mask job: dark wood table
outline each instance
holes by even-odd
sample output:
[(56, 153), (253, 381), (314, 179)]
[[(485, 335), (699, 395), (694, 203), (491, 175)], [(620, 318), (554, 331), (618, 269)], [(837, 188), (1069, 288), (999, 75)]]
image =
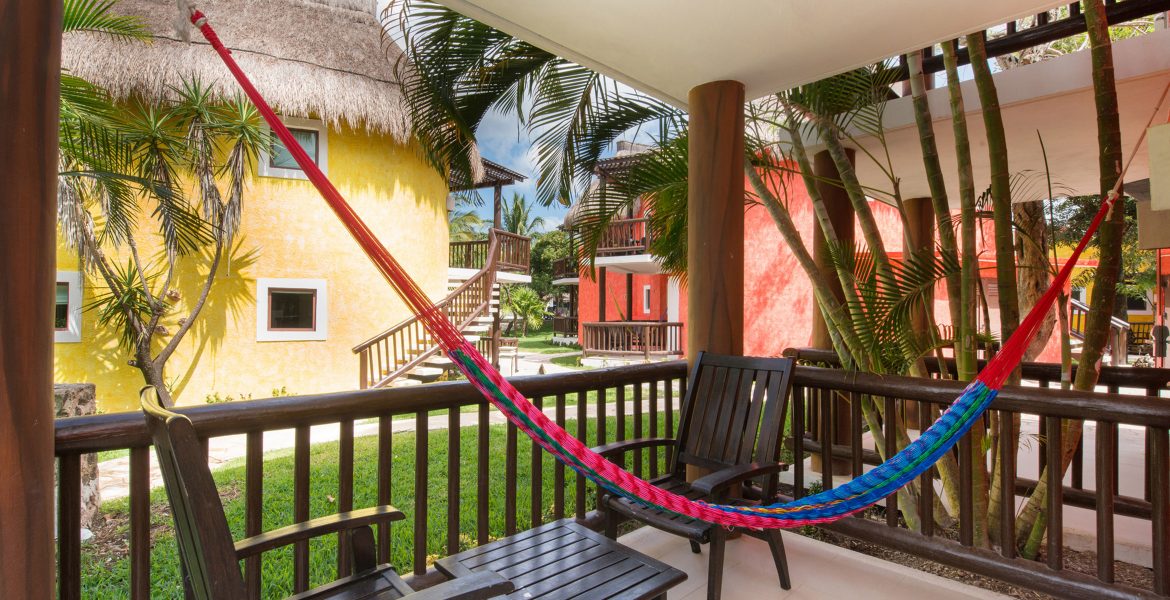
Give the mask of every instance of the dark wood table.
[(624, 546), (578, 524), (572, 518), (551, 523), (439, 560), (436, 564), (437, 569), (449, 577), (457, 578), (482, 570), (494, 571), (512, 582), (517, 589), (506, 598), (515, 599), (635, 599), (642, 600), (665, 599), (667, 590), (688, 578), (685, 573)]

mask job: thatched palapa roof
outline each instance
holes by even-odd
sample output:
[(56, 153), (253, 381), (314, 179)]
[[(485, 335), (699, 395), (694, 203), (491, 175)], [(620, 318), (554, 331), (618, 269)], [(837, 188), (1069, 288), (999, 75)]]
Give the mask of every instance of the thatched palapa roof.
[[(303, 117), (314, 116), (335, 126), (341, 121), (375, 132), (388, 133), (403, 143), (409, 138), (408, 116), (393, 72), (400, 50), (384, 46), (373, 0), (201, 0), (198, 5), (260, 92), (285, 115)], [(85, 33), (71, 34), (63, 41), (62, 64), (68, 71), (108, 90), (118, 98), (134, 97), (159, 98), (194, 75), (226, 96), (234, 96), (239, 88), (217, 55), (195, 30), (190, 43), (183, 41), (173, 29), (178, 11), (174, 0), (118, 0), (113, 12), (140, 16), (153, 36), (153, 43), (114, 40)]]

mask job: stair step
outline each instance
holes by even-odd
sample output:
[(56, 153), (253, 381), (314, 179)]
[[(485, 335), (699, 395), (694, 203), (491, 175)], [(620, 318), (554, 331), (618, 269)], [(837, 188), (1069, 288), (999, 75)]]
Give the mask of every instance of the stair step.
[(431, 382), (436, 380), (447, 372), (447, 370), (439, 368), (421, 366), (413, 369), (405, 376), (410, 379), (426, 383)]
[(471, 334), (464, 334), (464, 339), (469, 343), (473, 344), (479, 341), (483, 336)]
[(389, 383), (387, 387), (410, 387), (420, 385), (424, 382), (406, 377), (399, 377)]
[(490, 325), (471, 325), (463, 328), (462, 333), (466, 334), (470, 333), (477, 334), (485, 334), (489, 332), (491, 328)]
[(423, 365), (427, 367), (438, 368), (446, 370), (450, 370), (455, 367), (455, 363), (450, 359), (444, 356), (438, 355), (437, 354), (424, 361)]

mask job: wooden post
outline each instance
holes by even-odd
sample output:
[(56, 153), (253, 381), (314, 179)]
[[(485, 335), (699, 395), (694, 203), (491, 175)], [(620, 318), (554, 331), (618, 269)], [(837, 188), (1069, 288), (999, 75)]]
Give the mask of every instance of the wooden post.
[(626, 320), (631, 321), (637, 320), (634, 317), (634, 277), (633, 273), (627, 273), (626, 276)]
[[(840, 175), (833, 160), (827, 151), (822, 151), (813, 156), (813, 170), (818, 179), (817, 186), (824, 203), (838, 241), (842, 246), (851, 246), (855, 240), (855, 215), (850, 199), (840, 183)], [(819, 270), (828, 282), (839, 303), (845, 299), (836, 269), (832, 261), (826, 236), (819, 225), (814, 229), (813, 244), (813, 258)], [(837, 417), (833, 428), (826, 428), (823, 423), (810, 423), (814, 433), (830, 431), (834, 441), (842, 444), (852, 440), (849, 403), (843, 399), (836, 399), (836, 411), (829, 410), (826, 404), (819, 413), (821, 419), (830, 419), (834, 413)], [(814, 310), (812, 317), (813, 330), (809, 344), (815, 348), (833, 350), (827, 324), (819, 310)], [(833, 469), (835, 473), (850, 473), (851, 463), (846, 459), (834, 461)], [(821, 454), (813, 453), (811, 469), (818, 473), (822, 471)], [(854, 150), (847, 150), (850, 161), (854, 160)], [(820, 442), (829, 443), (826, 439)]]
[(606, 267), (601, 267), (597, 270), (598, 278), (598, 318), (599, 322), (606, 322), (607, 318), (607, 271)]
[(744, 285), (744, 110), (745, 94), (743, 85), (735, 81), (717, 81), (694, 87), (689, 94), (690, 121), (689, 126), (688, 279), (687, 356), (692, 363), (700, 350), (740, 356), (743, 351)]
[(53, 357), (52, 308), (55, 279), (55, 223), (59, 84), (62, 8), (61, 2), (6, 2), (0, 12), (0, 94), (0, 182), (0, 203), (5, 209), (5, 218), (0, 220), (0, 309), (0, 491), (0, 582), (0, 598), (47, 599), (54, 595), (54, 414), (52, 390)]
[[(853, 245), (855, 238), (855, 216), (848, 195), (840, 184), (833, 184), (833, 180), (839, 181), (839, 174), (833, 161), (826, 150), (814, 155), (813, 167), (814, 173), (818, 178), (817, 187), (821, 195), (837, 238), (842, 245)], [(838, 302), (843, 302), (844, 296), (836, 270), (833, 265), (825, 235), (820, 226), (815, 226), (813, 237), (813, 258), (818, 270), (828, 282)], [(814, 348), (829, 350), (833, 349), (827, 326), (819, 309), (812, 312), (812, 332), (809, 345)], [(853, 160), (854, 151), (848, 150), (850, 159)]]
[(493, 208), (493, 228), (498, 229), (502, 229), (502, 213), (503, 209), (502, 204), (502, 184), (498, 183), (494, 185)]

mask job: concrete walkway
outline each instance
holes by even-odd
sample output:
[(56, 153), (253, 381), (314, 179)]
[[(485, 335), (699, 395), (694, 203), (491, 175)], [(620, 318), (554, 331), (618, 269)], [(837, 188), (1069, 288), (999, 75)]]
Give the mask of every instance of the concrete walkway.
[[(103, 461), (98, 466), (98, 483), (101, 501), (126, 497), (129, 493), (129, 457)], [(579, 354), (570, 352), (563, 354), (537, 354), (521, 355), (517, 362), (517, 369), (513, 372), (510, 358), (501, 357), (502, 372), (507, 376), (537, 374), (543, 366), (545, 374), (576, 370), (557, 365), (542, 359)], [(209, 465), (213, 471), (231, 461), (242, 458), (246, 455), (246, 434), (213, 438), (209, 440)], [(293, 448), (295, 444), (295, 430), (288, 429), (264, 432), (264, 453)], [(335, 442), (341, 437), (339, 424), (312, 426), (310, 436), (313, 444)], [(376, 421), (355, 423), (354, 438), (376, 435), (379, 426)], [(405, 418), (392, 421), (392, 433), (411, 432), (416, 429), (416, 419)], [(428, 418), (428, 430), (445, 430), (450, 422), (447, 414)], [(151, 489), (162, 485), (161, 474), (152, 452), (151, 461)], [(478, 426), (478, 413), (465, 411), (460, 417), (460, 427)], [(493, 425), (504, 425), (507, 421), (503, 414), (492, 408), (488, 422)], [(588, 404), (587, 415), (593, 419), (597, 413), (597, 404)], [(548, 418), (555, 418), (555, 406), (543, 408)], [(607, 416), (615, 414), (614, 404), (608, 403), (606, 411)], [(576, 418), (576, 408), (568, 410), (568, 418)], [(674, 408), (678, 408), (681, 398), (674, 394)], [(649, 408), (648, 400), (643, 401), (644, 414), (648, 414)], [(632, 414), (632, 398), (627, 402), (628, 414)]]

